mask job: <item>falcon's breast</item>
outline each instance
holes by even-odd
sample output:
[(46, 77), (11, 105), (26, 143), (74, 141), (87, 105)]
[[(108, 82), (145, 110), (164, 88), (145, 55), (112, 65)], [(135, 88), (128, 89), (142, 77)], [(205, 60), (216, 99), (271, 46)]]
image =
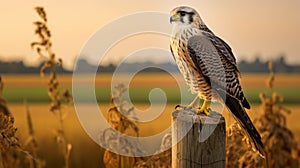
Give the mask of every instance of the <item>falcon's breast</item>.
[(171, 38), (170, 46), (171, 50), (172, 53), (176, 63), (188, 86), (189, 86), (192, 93), (198, 93), (200, 97), (209, 100), (211, 100), (212, 97), (211, 92), (211, 88), (209, 84), (207, 82), (195, 63), (192, 59), (188, 46), (188, 42), (190, 38), (196, 35), (200, 35), (202, 34), (201, 30), (194, 28), (196, 29), (180, 29), (175, 32)]

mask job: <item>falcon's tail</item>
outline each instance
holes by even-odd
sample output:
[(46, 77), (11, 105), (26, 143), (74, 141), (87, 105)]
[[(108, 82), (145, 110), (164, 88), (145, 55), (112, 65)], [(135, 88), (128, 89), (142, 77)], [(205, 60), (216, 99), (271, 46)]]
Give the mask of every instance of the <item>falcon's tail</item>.
[(254, 145), (256, 149), (260, 154), (263, 158), (265, 155), (264, 148), (263, 144), (261, 140), (261, 137), (254, 125), (239, 101), (231, 96), (226, 94), (226, 98), (225, 103), (227, 107), (231, 111), (241, 127), (243, 128), (251, 141)]

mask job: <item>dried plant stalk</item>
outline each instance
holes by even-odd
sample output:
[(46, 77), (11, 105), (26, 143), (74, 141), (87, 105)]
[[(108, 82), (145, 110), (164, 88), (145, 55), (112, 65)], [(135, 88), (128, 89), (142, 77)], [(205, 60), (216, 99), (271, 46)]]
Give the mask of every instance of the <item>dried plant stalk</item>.
[(117, 85), (115, 88), (116, 90), (111, 99), (111, 106), (108, 112), (108, 121), (112, 127), (106, 129), (100, 133), (99, 137), (100, 143), (108, 149), (110, 149), (105, 151), (103, 160), (107, 168), (129, 167), (133, 167), (138, 160), (138, 158), (123, 156), (117, 154), (109, 151), (125, 151), (130, 154), (134, 156), (141, 156), (143, 152), (139, 146), (138, 142), (129, 141), (126, 137), (122, 137), (121, 134), (125, 134), (133, 136), (139, 136), (139, 130), (137, 124), (129, 118), (134, 118), (134, 108), (127, 103), (129, 102), (123, 101), (122, 97), (122, 93), (126, 91), (125, 85)]
[(27, 151), (31, 153), (31, 155), (27, 156), (27, 160), (30, 168), (42, 168), (46, 166), (46, 162), (38, 156), (37, 151), (38, 153), (38, 144), (35, 135), (31, 114), (26, 99), (24, 102), (26, 109), (26, 113), (27, 121), (29, 136), (26, 141), (24, 145), (24, 146), (27, 150)]
[(135, 117), (134, 108), (122, 99), (122, 95), (126, 90), (125, 86), (121, 84), (115, 87), (116, 90), (112, 96), (111, 101), (111, 107), (108, 112), (108, 121), (112, 127), (107, 129), (100, 133), (100, 143), (107, 149), (105, 152), (103, 160), (107, 168), (121, 168), (125, 167), (146, 168), (152, 168), (156, 167), (169, 168), (171, 167), (171, 147), (172, 139), (171, 133), (165, 135), (162, 141), (160, 149), (156, 154), (150, 157), (128, 157), (119, 155), (109, 151), (115, 151), (124, 150), (129, 153), (133, 156), (140, 156), (144, 153), (138, 142), (129, 141), (125, 138), (119, 135), (121, 133), (133, 136), (139, 136), (139, 129), (136, 123), (129, 119), (139, 120)]
[(65, 102), (69, 103), (73, 101), (72, 96), (68, 90), (63, 91), (65, 92), (60, 92), (59, 83), (57, 76), (57, 67), (62, 65), (62, 58), (57, 58), (55, 54), (52, 50), (51, 32), (47, 25), (47, 21), (48, 21), (46, 12), (43, 7), (34, 7), (37, 13), (41, 20), (37, 21), (33, 23), (36, 27), (35, 32), (39, 40), (31, 43), (31, 47), (42, 57), (48, 59), (44, 63), (40, 70), (41, 76), (44, 76), (46, 71), (50, 69), (50, 73), (48, 83), (48, 95), (51, 101), (50, 111), (57, 116), (60, 124), (60, 128), (56, 132), (56, 139), (58, 144), (61, 145), (64, 156), (65, 164), (65, 168), (69, 167), (69, 159), (72, 146), (66, 139), (65, 135), (64, 124), (64, 119), (67, 115), (67, 111), (62, 110), (62, 103)]

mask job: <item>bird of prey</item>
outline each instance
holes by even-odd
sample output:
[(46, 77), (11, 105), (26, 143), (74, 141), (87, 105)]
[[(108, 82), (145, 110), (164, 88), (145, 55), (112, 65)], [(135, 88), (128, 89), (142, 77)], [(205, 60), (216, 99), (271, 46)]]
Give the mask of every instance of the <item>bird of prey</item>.
[(243, 91), (239, 81), (240, 73), (237, 67), (236, 60), (229, 45), (220, 38), (215, 35), (205, 24), (200, 17), (196, 10), (190, 7), (183, 6), (175, 8), (171, 12), (170, 22), (173, 26), (172, 35), (170, 41), (170, 48), (176, 63), (186, 82), (189, 86), (192, 92), (198, 94), (192, 103), (184, 108), (195, 108), (201, 97), (204, 101), (200, 109), (199, 107), (198, 113), (202, 113), (209, 114), (208, 103), (211, 101), (218, 101), (226, 105), (240, 125), (244, 130), (255, 147), (254, 149), (258, 150), (261, 155), (264, 155), (263, 145), (261, 139), (261, 137), (246, 112), (245, 108), (250, 109), (250, 106), (243, 93)]

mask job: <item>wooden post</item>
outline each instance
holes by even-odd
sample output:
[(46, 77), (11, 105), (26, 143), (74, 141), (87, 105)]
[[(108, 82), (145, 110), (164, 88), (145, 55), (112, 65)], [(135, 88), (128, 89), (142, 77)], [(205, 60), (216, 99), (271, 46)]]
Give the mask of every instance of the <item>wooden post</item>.
[(205, 116), (204, 114), (197, 114), (190, 110), (183, 110), (178, 110), (172, 113), (173, 117), (172, 138), (173, 147), (172, 150), (172, 168), (225, 168), (225, 162), (226, 154), (225, 150), (226, 136), (226, 126), (224, 117), (217, 113), (211, 111), (209, 116)]

